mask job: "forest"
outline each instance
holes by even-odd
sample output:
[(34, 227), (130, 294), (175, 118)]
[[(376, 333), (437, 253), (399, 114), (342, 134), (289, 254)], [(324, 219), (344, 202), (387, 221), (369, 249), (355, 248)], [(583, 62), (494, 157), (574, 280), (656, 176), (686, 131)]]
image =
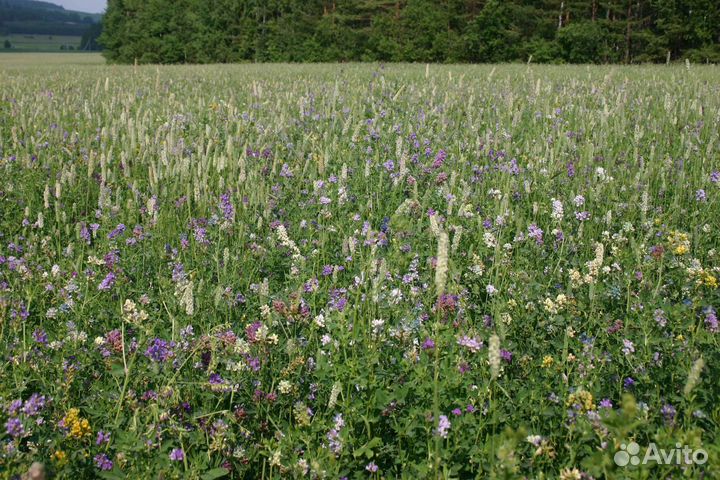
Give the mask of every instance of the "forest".
[(720, 61), (720, 2), (713, 0), (300, 0), (109, 0), (101, 40), (106, 58), (113, 63), (325, 62), (360, 61), (472, 63), (508, 62), (567, 63), (658, 63), (688, 59), (700, 63)]

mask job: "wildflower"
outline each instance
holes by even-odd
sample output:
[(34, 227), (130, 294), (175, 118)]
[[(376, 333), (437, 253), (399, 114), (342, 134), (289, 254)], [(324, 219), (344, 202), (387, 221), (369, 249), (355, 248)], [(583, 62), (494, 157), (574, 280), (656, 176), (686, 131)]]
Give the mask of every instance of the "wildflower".
[(109, 272), (104, 278), (97, 288), (100, 291), (109, 291), (114, 285), (116, 280), (116, 276), (113, 272)]
[(440, 415), (436, 432), (437, 435), (443, 438), (447, 438), (449, 429), (451, 428), (451, 423), (446, 415)]
[(554, 198), (551, 199), (552, 205), (552, 210), (551, 217), (554, 219), (559, 221), (563, 219), (564, 214), (562, 202)]
[(513, 354), (510, 351), (503, 349), (500, 350), (500, 355), (501, 359), (507, 363), (511, 363)]
[(585, 211), (580, 211), (582, 212), (575, 212), (575, 216), (578, 221), (586, 221), (590, 219), (591, 215), (589, 212)]
[(489, 346), (488, 355), (492, 379), (496, 379), (499, 377), (500, 369), (500, 341), (499, 337), (494, 333), (489, 340)]
[(542, 366), (543, 368), (547, 368), (551, 367), (554, 363), (554, 359), (552, 356), (548, 355), (545, 355), (542, 361)]
[(176, 284), (174, 295), (178, 299), (180, 306), (184, 307), (185, 311), (188, 316), (192, 316), (194, 313), (194, 295), (193, 297), (194, 282), (185, 278)]
[(656, 309), (654, 312), (654, 319), (659, 326), (661, 327), (665, 327), (667, 323), (667, 318), (664, 311), (661, 309)]
[(22, 409), (25, 414), (31, 416), (35, 416), (45, 407), (46, 397), (40, 395), (34, 392), (24, 403)]
[(673, 424), (676, 416), (677, 412), (674, 406), (667, 403), (661, 408), (660, 412), (664, 419), (667, 424)]
[(435, 348), (435, 344), (434, 340), (429, 337), (427, 337), (423, 343), (421, 347), (425, 350), (431, 350)]
[(684, 388), (684, 395), (688, 397), (699, 381), (700, 375), (704, 366), (704, 361), (702, 357), (699, 357), (694, 363), (688, 375), (688, 379)]
[(311, 422), (312, 410), (306, 406), (303, 402), (296, 402), (293, 407), (293, 411), (296, 421), (299, 426), (309, 426)]
[(695, 194), (696, 201), (700, 202), (704, 202), (707, 200), (707, 196), (705, 190), (701, 189), (698, 189)]
[(145, 356), (155, 362), (162, 363), (174, 356), (174, 353), (171, 348), (174, 347), (174, 342), (167, 343), (169, 342), (159, 338), (155, 338), (148, 347), (145, 352)]
[(368, 472), (375, 473), (377, 472), (379, 468), (374, 462), (371, 462), (367, 464), (365, 468)]
[(716, 313), (713, 308), (708, 308), (706, 312), (706, 316), (704, 321), (705, 325), (708, 330), (713, 333), (718, 333), (720, 330), (720, 328)]
[(472, 338), (467, 336), (463, 336), (457, 339), (457, 344), (459, 345), (468, 348), (471, 352), (476, 353), (483, 348), (483, 342), (478, 340), (474, 337)]
[(60, 466), (64, 465), (67, 461), (67, 453), (61, 450), (56, 450), (51, 456), (51, 460), (58, 464), (58, 466)]
[(492, 284), (488, 284), (486, 287), (486, 293), (491, 296), (495, 295), (498, 291)]
[(592, 394), (585, 390), (579, 389), (569, 395), (567, 400), (566, 405), (574, 407), (583, 412), (595, 410), (595, 407)]
[[(235, 210), (230, 197), (230, 191), (221, 196), (220, 201), (220, 208), (222, 211), (224, 219), (228, 222), (231, 223), (235, 220)], [(284, 167), (288, 167), (285, 164)]]
[(25, 434), (25, 430), (23, 424), (19, 418), (13, 417), (14, 418), (9, 418), (5, 424), (7, 434), (15, 438), (21, 437)]
[(62, 426), (68, 430), (67, 436), (71, 438), (80, 439), (91, 434), (90, 426), (88, 420), (79, 416), (79, 410), (76, 408), (71, 408), (62, 420)]
[(96, 441), (96, 445), (100, 445), (104, 443), (108, 443), (110, 440), (110, 433), (105, 432), (101, 430), (97, 433)]
[(560, 473), (560, 480), (580, 480), (583, 478), (581, 472), (576, 468), (564, 468)]
[(185, 456), (184, 450), (181, 448), (176, 448), (172, 449), (169, 455), (170, 460), (173, 461), (179, 462), (184, 460)]
[(635, 352), (634, 345), (630, 340), (624, 338), (623, 342), (623, 346), (622, 350), (625, 355), (629, 355)]
[(448, 235), (445, 231), (439, 233), (438, 239), (437, 258), (437, 262), (435, 274), (435, 282), (436, 292), (438, 296), (442, 295), (445, 291), (448, 267)]
[(340, 383), (336, 382), (335, 382), (332, 387), (329, 400), (328, 403), (328, 408), (331, 409), (335, 406), (338, 397), (341, 392), (341, 387)]
[(701, 284), (711, 289), (718, 288), (718, 281), (716, 277), (708, 272), (704, 271), (701, 276), (700, 281)]
[(543, 244), (543, 230), (538, 227), (537, 225), (533, 224), (531, 224), (528, 228), (528, 236), (536, 241), (536, 244), (541, 245)]
[(103, 453), (94, 456), (94, 461), (97, 468), (103, 471), (107, 471), (112, 470), (113, 466), (113, 462), (109, 459), (107, 455)]
[(117, 225), (117, 227), (110, 232), (108, 233), (107, 237), (110, 241), (111, 240), (121, 235), (125, 232), (126, 228), (126, 226), (122, 223)]

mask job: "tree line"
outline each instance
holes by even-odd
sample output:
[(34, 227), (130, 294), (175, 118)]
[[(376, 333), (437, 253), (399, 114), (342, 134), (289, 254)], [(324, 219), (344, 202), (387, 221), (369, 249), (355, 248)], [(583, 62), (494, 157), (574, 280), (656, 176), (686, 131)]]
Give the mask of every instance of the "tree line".
[(303, 62), (373, 61), (426, 62), (459, 62), (622, 63), (665, 62), (688, 58), (694, 62), (720, 62), (720, 3), (716, 0), (210, 0), (109, 0), (100, 39), (107, 60), (120, 63)]

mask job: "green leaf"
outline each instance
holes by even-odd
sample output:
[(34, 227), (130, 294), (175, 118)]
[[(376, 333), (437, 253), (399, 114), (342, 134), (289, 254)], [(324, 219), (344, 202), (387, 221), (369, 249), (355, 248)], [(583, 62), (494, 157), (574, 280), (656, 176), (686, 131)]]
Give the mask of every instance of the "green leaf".
[(223, 467), (219, 467), (208, 471), (201, 476), (202, 480), (211, 480), (219, 478), (226, 476), (230, 471)]

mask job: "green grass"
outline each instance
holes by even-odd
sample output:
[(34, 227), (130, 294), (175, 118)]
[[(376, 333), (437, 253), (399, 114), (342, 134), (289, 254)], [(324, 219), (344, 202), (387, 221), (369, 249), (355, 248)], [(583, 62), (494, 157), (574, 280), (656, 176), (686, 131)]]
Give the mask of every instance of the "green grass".
[[(81, 36), (48, 35), (28, 34), (11, 34), (9, 35), (0, 36), (0, 54), (4, 51), (15, 52), (70, 52), (69, 47), (72, 47), (74, 52), (80, 48)], [(5, 41), (10, 41), (11, 45), (10, 49), (4, 48)], [(64, 51), (60, 47), (65, 47)]]
[[(38, 461), (56, 478), (360, 478), (650, 478), (720, 476), (719, 292), (720, 264), (720, 69), (711, 66), (335, 65), (114, 66), (102, 64), (98, 55), (0, 55), (0, 471), (19, 476)], [(706, 451), (711, 459), (703, 465), (615, 465), (615, 454), (632, 441), (668, 450), (679, 444)]]

